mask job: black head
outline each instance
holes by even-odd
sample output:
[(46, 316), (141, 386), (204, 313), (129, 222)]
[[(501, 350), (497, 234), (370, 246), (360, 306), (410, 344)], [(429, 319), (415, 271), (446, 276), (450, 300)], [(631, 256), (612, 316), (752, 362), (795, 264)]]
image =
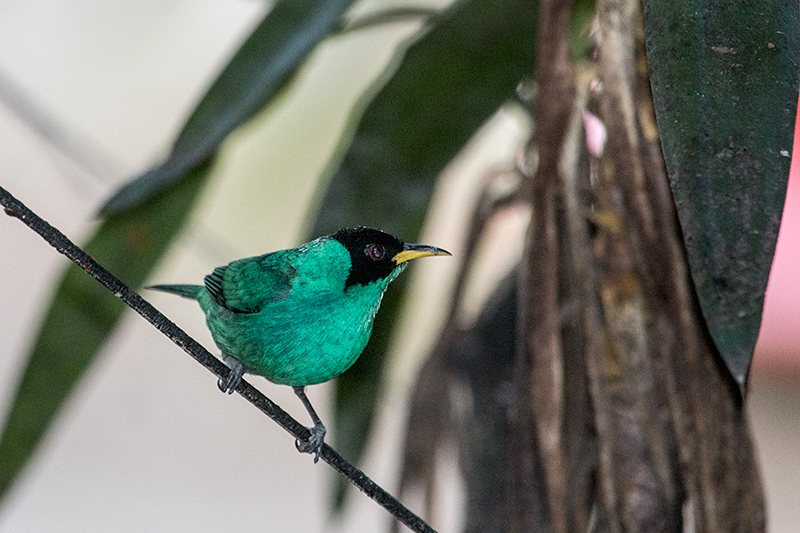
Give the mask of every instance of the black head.
[(398, 265), (393, 258), (404, 250), (404, 242), (389, 234), (379, 230), (363, 227), (357, 228), (345, 228), (333, 234), (331, 238), (336, 240), (346, 247), (351, 257), (351, 269), (345, 285), (345, 289), (353, 285), (365, 285), (386, 278)]

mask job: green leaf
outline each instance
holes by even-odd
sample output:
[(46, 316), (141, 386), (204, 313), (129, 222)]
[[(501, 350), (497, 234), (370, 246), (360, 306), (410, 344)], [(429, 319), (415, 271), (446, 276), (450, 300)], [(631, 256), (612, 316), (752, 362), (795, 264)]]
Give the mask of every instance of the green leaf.
[(229, 134), (259, 111), (284, 87), (316, 45), (334, 29), (353, 0), (290, 0), (278, 2), (240, 48), (210, 88), (187, 121), (175, 142), (168, 160), (121, 187), (100, 211), (104, 214), (113, 213), (137, 205), (171, 184), (185, 178), (190, 170), (209, 160)]
[[(384, 229), (412, 242), (418, 238), (438, 174), (477, 130), (507, 99), (511, 98), (518, 83), (534, 71), (537, 3), (526, 0), (464, 0), (437, 19), (438, 24), (405, 51), (405, 57), (389, 68), (397, 70), (365, 111), (340, 166), (331, 179), (313, 227), (313, 235), (327, 234), (345, 226), (366, 225)], [(389, 289), (376, 320), (371, 341), (353, 368), (336, 380), (335, 429), (331, 433), (337, 449), (346, 457), (357, 460), (361, 455), (374, 413), (387, 346), (405, 284), (403, 276)], [(336, 499), (342, 503), (341, 489)]]
[[(57, 412), (92, 361), (127, 307), (112, 294), (75, 265), (71, 263), (59, 286), (43, 323), (0, 438), (0, 498), (4, 495), (11, 484), (31, 457)], [(134, 290), (139, 288), (182, 226), (192, 208), (208, 172), (208, 165), (202, 165), (191, 172), (186, 179), (154, 196), (135, 208), (109, 217), (84, 249)]]
[(663, 150), (698, 297), (711, 334), (734, 379), (744, 388), (759, 329), (765, 291), (775, 247), (786, 192), (798, 96), (798, 55), (800, 51), (800, 30), (797, 0), (731, 2), (720, 0), (645, 0), (646, 41), (652, 88)]

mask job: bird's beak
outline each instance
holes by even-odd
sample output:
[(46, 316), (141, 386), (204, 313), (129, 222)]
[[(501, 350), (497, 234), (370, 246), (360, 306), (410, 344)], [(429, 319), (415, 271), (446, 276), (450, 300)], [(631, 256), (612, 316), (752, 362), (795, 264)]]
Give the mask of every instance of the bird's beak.
[(392, 258), (395, 263), (399, 265), (404, 262), (414, 259), (427, 256), (436, 256), (441, 255), (448, 256), (453, 255), (445, 250), (427, 245), (405, 244), (404, 249)]

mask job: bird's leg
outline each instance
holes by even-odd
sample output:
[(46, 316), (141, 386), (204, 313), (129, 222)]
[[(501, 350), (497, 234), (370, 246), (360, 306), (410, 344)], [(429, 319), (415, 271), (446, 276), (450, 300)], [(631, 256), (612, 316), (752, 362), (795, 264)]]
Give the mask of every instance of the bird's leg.
[(294, 386), (293, 389), (295, 393), (300, 399), (310, 416), (314, 424), (309, 430), (311, 434), (308, 440), (303, 442), (296, 440), (296, 448), (302, 453), (315, 454), (314, 463), (318, 462), (322, 446), (326, 432), (326, 428), (316, 413), (305, 393), (303, 386)]
[(245, 370), (243, 364), (237, 359), (235, 357), (223, 354), (223, 361), (228, 365), (231, 370), (228, 376), (224, 381), (221, 377), (218, 381), (218, 386), (221, 391), (225, 393), (232, 394), (241, 381)]

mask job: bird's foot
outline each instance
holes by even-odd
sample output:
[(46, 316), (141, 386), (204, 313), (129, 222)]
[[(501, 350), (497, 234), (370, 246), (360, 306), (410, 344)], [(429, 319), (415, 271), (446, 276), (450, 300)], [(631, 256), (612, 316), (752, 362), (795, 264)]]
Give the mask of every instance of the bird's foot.
[(243, 375), (245, 371), (243, 364), (233, 357), (229, 356), (224, 358), (225, 362), (229, 364), (231, 369), (228, 375), (224, 380), (221, 377), (218, 381), (218, 388), (224, 393), (232, 394), (242, 380)]
[(313, 427), (309, 428), (311, 434), (307, 441), (296, 440), (295, 444), (298, 451), (302, 453), (314, 454), (314, 463), (318, 462), (324, 440), (326, 433), (326, 428), (321, 422), (317, 422)]

